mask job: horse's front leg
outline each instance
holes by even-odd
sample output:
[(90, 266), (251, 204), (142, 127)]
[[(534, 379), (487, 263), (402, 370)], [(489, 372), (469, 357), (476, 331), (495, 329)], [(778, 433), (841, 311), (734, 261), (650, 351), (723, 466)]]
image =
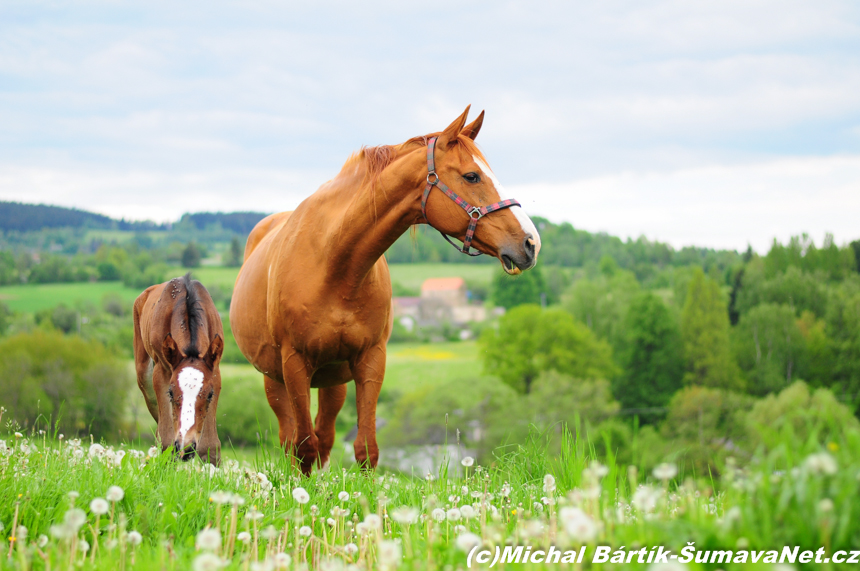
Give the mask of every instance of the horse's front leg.
[(386, 360), (386, 348), (384, 343), (371, 348), (359, 356), (351, 366), (356, 386), (356, 399), (358, 418), (358, 429), (354, 447), (356, 461), (366, 468), (373, 468), (377, 466), (379, 453), (376, 438), (376, 408), (384, 377)]
[(309, 475), (314, 465), (318, 460), (319, 451), (318, 440), (314, 432), (310, 409), (310, 388), (312, 372), (303, 356), (290, 349), (290, 352), (283, 355), (283, 365), (284, 383), (292, 409), (295, 425), (295, 430), (291, 447), (300, 464), (300, 468), (305, 475)]

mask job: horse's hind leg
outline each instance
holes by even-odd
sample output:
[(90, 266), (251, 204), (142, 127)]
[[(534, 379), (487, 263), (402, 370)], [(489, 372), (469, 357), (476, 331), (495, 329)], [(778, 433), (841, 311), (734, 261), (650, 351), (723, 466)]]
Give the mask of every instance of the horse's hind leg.
[(264, 375), (265, 389), (267, 399), (278, 420), (279, 426), (279, 440), (282, 447), (287, 452), (293, 452), (294, 443), (296, 432), (296, 424), (291, 403), (284, 383), (278, 381)]

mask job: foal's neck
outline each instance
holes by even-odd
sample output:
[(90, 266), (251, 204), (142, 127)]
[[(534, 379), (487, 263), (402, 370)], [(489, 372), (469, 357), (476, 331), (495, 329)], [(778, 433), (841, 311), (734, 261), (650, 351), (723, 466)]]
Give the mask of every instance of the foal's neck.
[(421, 148), (404, 152), (379, 174), (375, 182), (371, 183), (370, 176), (359, 186), (343, 215), (343, 222), (330, 258), (329, 271), (335, 280), (351, 290), (360, 287), (379, 259), (391, 245), (413, 225), (422, 221), (420, 206), (421, 186), (426, 174), (421, 171), (426, 159)]

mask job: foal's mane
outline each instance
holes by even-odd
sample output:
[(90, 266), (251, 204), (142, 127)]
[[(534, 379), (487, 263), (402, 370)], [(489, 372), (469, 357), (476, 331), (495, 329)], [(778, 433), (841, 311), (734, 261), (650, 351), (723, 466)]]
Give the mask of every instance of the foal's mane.
[[(189, 344), (184, 351), (187, 357), (193, 357), (200, 358), (199, 350), (197, 346), (199, 329), (203, 325), (204, 315), (202, 304), (196, 290), (195, 284), (200, 283), (191, 279), (191, 272), (189, 272), (181, 279), (186, 291), (184, 307), (186, 315), (186, 322), (190, 338)], [(182, 300), (179, 300), (176, 305), (179, 306)]]

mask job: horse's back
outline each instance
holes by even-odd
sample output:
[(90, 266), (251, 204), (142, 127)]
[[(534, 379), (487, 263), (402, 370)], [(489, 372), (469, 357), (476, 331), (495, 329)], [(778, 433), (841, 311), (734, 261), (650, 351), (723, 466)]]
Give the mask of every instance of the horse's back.
[(265, 217), (255, 225), (248, 237), (244, 255), (244, 261), (247, 261), (250, 256), (266, 236), (272, 232), (280, 229), (289, 218), (293, 211), (284, 211), (286, 212), (275, 213)]

